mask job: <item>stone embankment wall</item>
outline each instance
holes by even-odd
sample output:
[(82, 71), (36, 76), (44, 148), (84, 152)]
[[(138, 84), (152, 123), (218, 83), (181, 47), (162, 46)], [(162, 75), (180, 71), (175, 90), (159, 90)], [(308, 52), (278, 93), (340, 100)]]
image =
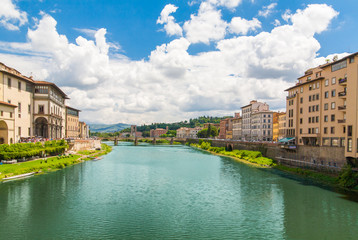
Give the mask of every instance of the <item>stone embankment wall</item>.
[[(327, 147), (305, 146), (299, 146), (295, 149), (291, 149), (283, 148), (281, 145), (272, 143), (264, 143), (248, 142), (225, 140), (209, 140), (212, 142), (212, 146), (217, 147), (224, 147), (228, 150), (245, 150), (260, 151), (265, 156), (271, 158), (284, 165), (293, 166), (304, 168), (309, 168), (318, 170), (339, 171), (346, 163), (346, 159), (344, 156), (344, 147)], [(188, 142), (199, 143), (199, 139), (187, 139)]]
[(90, 150), (92, 149), (101, 148), (101, 140), (87, 139), (89, 140), (74, 140), (74, 141), (70, 143), (70, 149), (68, 150), (75, 151)]

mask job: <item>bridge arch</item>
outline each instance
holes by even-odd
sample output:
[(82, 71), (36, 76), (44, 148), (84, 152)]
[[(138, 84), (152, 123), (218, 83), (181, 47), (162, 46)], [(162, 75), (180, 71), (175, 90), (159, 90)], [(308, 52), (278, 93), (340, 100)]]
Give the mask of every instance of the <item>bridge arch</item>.
[(233, 151), (234, 149), (234, 147), (232, 143), (227, 143), (226, 146), (226, 151)]

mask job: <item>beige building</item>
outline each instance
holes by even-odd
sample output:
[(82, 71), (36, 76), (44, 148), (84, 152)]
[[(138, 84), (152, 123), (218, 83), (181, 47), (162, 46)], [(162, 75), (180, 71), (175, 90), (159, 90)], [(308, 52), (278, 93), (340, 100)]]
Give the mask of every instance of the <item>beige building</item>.
[[(42, 81), (36, 81), (29, 77), (24, 76), (17, 70), (0, 63), (0, 143), (14, 143), (19, 142), (22, 138), (39, 137), (51, 139), (57, 139), (66, 137), (66, 125), (67, 119), (65, 101), (68, 97), (58, 86), (53, 83)], [(88, 127), (86, 127), (87, 134), (88, 136)]]
[(58, 87), (53, 83), (48, 82), (44, 81), (35, 81), (34, 100), (34, 122), (35, 136), (40, 137), (52, 139), (65, 138), (66, 122), (66, 111), (65, 100), (68, 99), (67, 95)]
[[(33, 93), (34, 81), (30, 78), (23, 76), (20, 72), (1, 63), (0, 64), (0, 101), (13, 105), (17, 106), (13, 115), (14, 123), (14, 127), (10, 127), (14, 130), (14, 136), (9, 138), (8, 141), (9, 143), (12, 138), (14, 143), (19, 141), (23, 137), (29, 137), (33, 136), (33, 119), (32, 117), (34, 101), (33, 98)], [(4, 122), (1, 124), (5, 127), (6, 122)], [(9, 134), (7, 135), (12, 135), (9, 129)]]
[(182, 128), (177, 129), (176, 136), (178, 138), (197, 138), (197, 133), (203, 129), (202, 127), (198, 127), (192, 128), (180, 127)]
[(1, 101), (0, 102), (0, 144), (9, 144), (14, 143), (15, 139), (15, 110), (17, 106)]
[(286, 137), (286, 113), (284, 112), (282, 112), (278, 114), (278, 129), (279, 131), (278, 136), (278, 140), (282, 139)]
[(233, 134), (232, 139), (235, 140), (241, 140), (242, 138), (242, 117), (239, 117), (233, 124), (233, 132), (232, 130)]
[(81, 122), (80, 120), (79, 125), (80, 133), (79, 137), (83, 139), (89, 138), (89, 127), (85, 122)]
[(286, 90), (288, 94), (286, 102), (287, 115), (287, 137), (295, 137), (297, 145), (325, 146), (340, 147), (345, 148), (345, 156), (349, 159), (356, 159), (358, 155), (358, 145), (357, 141), (358, 137), (358, 101), (357, 97), (358, 91), (358, 52), (341, 59), (307, 70), (303, 76), (298, 79), (298, 83), (294, 86)]
[(265, 111), (269, 111), (269, 106), (268, 104), (259, 102), (255, 100), (253, 100), (247, 105), (242, 107), (242, 139), (245, 140), (253, 140), (252, 135), (252, 131), (253, 127), (252, 122), (252, 114), (259, 112)]
[(267, 111), (258, 111), (251, 114), (251, 140), (258, 141), (272, 141), (273, 133), (273, 113), (275, 112)]
[(67, 106), (66, 107), (66, 138), (79, 138), (80, 136), (80, 131), (79, 126), (80, 128), (79, 119), (79, 114), (80, 110)]

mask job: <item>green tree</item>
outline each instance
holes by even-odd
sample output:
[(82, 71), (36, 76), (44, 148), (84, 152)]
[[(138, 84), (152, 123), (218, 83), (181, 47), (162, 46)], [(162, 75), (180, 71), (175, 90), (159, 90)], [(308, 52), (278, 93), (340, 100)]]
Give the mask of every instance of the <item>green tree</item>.
[(150, 131), (143, 131), (142, 134), (143, 137), (150, 137)]

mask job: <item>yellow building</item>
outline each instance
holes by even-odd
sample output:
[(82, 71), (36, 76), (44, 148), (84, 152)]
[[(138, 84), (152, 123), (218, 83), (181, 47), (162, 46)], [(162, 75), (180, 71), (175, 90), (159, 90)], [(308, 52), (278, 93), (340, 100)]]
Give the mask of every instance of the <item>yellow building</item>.
[(275, 112), (273, 114), (273, 132), (272, 141), (278, 141), (279, 137), (279, 123), (278, 119), (279, 113)]
[(66, 107), (66, 138), (78, 138), (80, 137), (80, 133), (79, 114), (80, 110), (67, 106)]
[(17, 106), (1, 101), (0, 102), (0, 144), (7, 144), (14, 143), (15, 139), (15, 110)]
[(358, 145), (357, 141), (358, 135), (358, 101), (357, 97), (358, 91), (358, 53), (354, 53), (342, 59), (307, 70), (303, 76), (298, 79), (298, 83), (286, 90), (288, 94), (286, 101), (287, 133), (287, 137), (295, 137), (297, 145), (302, 145), (339, 147), (344, 149), (345, 157), (352, 160), (358, 158)]
[(278, 118), (279, 132), (278, 140), (282, 139), (286, 137), (286, 113), (284, 112), (282, 112), (278, 114)]

